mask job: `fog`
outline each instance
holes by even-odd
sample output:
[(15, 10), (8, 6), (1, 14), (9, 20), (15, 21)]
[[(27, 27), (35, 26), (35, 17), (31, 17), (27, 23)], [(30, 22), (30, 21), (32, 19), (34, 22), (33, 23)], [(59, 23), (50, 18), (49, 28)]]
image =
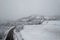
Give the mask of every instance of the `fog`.
[(55, 16), (60, 15), (60, 0), (0, 0), (0, 19), (4, 19), (15, 20), (22, 17), (34, 14), (41, 15), (51, 16), (55, 15), (57, 15)]

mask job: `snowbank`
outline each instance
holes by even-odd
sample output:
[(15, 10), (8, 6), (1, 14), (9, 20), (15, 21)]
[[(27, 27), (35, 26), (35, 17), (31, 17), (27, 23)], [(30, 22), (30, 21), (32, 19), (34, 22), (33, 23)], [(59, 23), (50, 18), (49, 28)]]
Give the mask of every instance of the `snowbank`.
[(25, 40), (60, 40), (60, 21), (48, 21), (50, 22), (40, 25), (28, 25), (24, 26), (24, 30), (21, 31), (22, 36), (24, 39)]

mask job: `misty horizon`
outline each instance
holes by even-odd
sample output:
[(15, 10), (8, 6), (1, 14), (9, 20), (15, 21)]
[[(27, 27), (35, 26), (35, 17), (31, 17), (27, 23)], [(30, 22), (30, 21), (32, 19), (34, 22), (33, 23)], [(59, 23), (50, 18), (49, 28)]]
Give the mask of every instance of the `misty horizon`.
[(3, 19), (13, 20), (19, 19), (19, 18), (27, 16), (34, 14), (48, 16), (58, 16), (59, 15), (60, 17), (60, 0), (0, 0), (0, 19), (1, 19), (5, 20)]

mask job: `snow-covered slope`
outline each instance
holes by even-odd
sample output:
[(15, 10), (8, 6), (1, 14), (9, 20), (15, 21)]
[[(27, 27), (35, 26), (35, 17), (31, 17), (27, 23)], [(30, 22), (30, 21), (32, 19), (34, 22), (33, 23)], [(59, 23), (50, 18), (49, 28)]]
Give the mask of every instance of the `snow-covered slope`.
[(43, 24), (39, 25), (25, 25), (23, 30), (21, 32), (22, 36), (24, 39), (25, 40), (60, 40), (60, 21), (48, 21), (50, 22), (45, 21)]

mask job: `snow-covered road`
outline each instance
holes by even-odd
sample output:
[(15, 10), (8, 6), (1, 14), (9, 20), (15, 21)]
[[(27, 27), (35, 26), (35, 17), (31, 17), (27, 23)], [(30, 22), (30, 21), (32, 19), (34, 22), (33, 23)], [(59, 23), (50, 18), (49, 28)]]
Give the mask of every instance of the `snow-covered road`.
[(42, 23), (44, 24), (38, 25), (25, 25), (23, 30), (21, 32), (22, 36), (24, 39), (25, 40), (60, 40), (60, 21), (51, 21), (47, 22)]

